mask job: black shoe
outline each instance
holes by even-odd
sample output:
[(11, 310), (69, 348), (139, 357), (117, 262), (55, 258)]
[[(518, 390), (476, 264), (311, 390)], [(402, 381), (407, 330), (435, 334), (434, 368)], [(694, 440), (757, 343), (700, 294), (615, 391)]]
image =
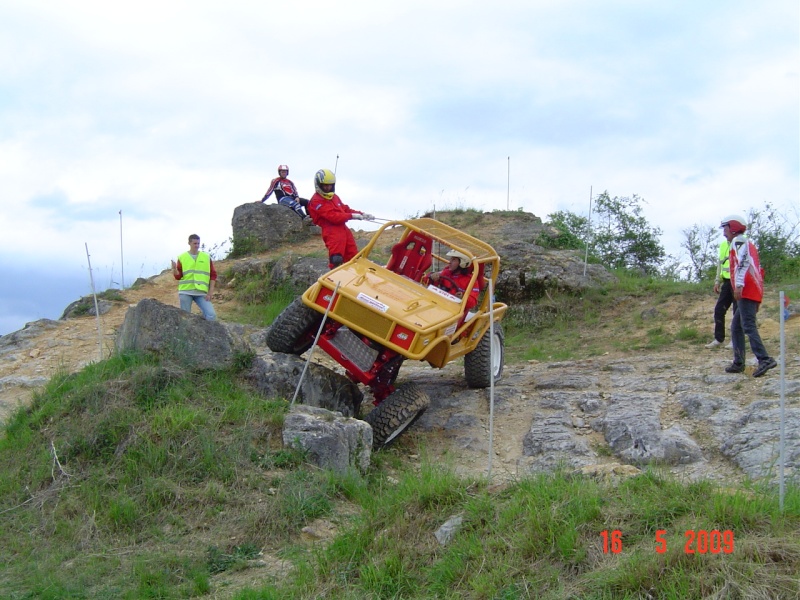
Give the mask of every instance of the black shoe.
[(765, 374), (769, 370), (777, 366), (777, 362), (773, 358), (769, 357), (759, 362), (758, 366), (753, 373), (753, 377), (759, 377)]
[(745, 365), (742, 363), (737, 363), (735, 362), (724, 369), (728, 373), (742, 373), (745, 369)]

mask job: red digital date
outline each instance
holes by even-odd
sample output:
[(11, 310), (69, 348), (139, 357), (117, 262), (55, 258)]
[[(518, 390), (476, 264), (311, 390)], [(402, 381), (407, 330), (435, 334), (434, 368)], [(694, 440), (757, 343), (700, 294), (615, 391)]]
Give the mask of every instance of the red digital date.
[[(721, 531), (715, 530), (708, 531), (706, 530), (686, 530), (684, 534), (686, 541), (684, 547), (684, 554), (717, 554), (722, 553), (729, 554), (734, 552), (734, 533), (730, 530)], [(656, 530), (656, 553), (665, 553), (667, 549), (667, 543), (665, 538), (666, 530)]]

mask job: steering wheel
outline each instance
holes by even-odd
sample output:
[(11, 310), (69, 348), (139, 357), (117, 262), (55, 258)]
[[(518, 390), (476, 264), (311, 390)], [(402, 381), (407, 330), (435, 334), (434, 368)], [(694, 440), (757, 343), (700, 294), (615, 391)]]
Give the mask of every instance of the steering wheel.
[(436, 283), (437, 286), (451, 294), (460, 298), (463, 296), (464, 290), (458, 286), (458, 284), (449, 276), (440, 275)]

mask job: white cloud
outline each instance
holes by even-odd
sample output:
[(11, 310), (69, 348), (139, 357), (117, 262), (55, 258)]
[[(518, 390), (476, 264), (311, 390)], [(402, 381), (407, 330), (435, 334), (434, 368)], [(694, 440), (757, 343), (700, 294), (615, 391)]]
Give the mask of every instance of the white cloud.
[(57, 4), (36, 1), (0, 4), (0, 171), (5, 229), (0, 254), (43, 265), (54, 247), (72, 266), (85, 264), (84, 241), (110, 281), (119, 265), (119, 210), (123, 211), (126, 270), (161, 269), (194, 231), (210, 244), (227, 240), (234, 207), (261, 198), (279, 163), (288, 163), (302, 194), (310, 196), (314, 171), (337, 166), (338, 190), (346, 203), (385, 217), (405, 217), (446, 205), (498, 209), (521, 207), (542, 217), (558, 209), (587, 210), (589, 189), (621, 196), (637, 193), (647, 201), (644, 214), (665, 231), (665, 245), (675, 247), (681, 230), (698, 221), (713, 223), (733, 202), (740, 211), (768, 200), (793, 208), (798, 203), (798, 5), (786, 0), (757, 5), (743, 0), (668, 3), (561, 1), (437, 2), (337, 3), (302, 0), (279, 6), (241, 2), (143, 2), (130, 6), (84, 1)]

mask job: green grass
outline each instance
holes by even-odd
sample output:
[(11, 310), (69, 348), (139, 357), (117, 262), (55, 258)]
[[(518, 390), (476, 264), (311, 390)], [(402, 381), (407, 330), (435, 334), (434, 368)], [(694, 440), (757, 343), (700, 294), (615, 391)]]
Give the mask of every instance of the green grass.
[(277, 286), (269, 282), (269, 278), (264, 275), (251, 275), (239, 277), (235, 289), (235, 295), (239, 303), (239, 308), (227, 311), (224, 316), (228, 320), (263, 327), (270, 325), (274, 320), (294, 298), (304, 291), (287, 284)]
[[(673, 346), (687, 348), (701, 344), (713, 329), (713, 305), (709, 308), (707, 334), (700, 330), (691, 316), (678, 315), (676, 323), (672, 315), (666, 320), (663, 313), (663, 305), (671, 301), (691, 303), (699, 297), (708, 295), (709, 283), (689, 283), (637, 277), (619, 271), (617, 282), (604, 288), (588, 290), (579, 295), (552, 290), (535, 302), (510, 305), (503, 322), (506, 338), (506, 363), (512, 363), (532, 360), (557, 361), (590, 358), (610, 351), (631, 352), (666, 349)], [(766, 304), (763, 308), (763, 316), (778, 319), (777, 308)]]
[[(779, 510), (775, 490), (753, 486), (731, 490), (708, 483), (682, 483), (653, 471), (615, 485), (566, 472), (525, 477), (501, 487), (459, 477), (445, 464), (431, 463), (413, 435), (375, 456), (367, 476), (333, 474), (304, 466), (303, 455), (283, 450), (280, 433), (287, 402), (260, 398), (238, 381), (237, 371), (195, 373), (139, 355), (117, 355), (73, 375), (57, 375), (29, 408), (19, 410), (7, 424), (0, 446), (0, 588), (8, 598), (410, 598), (671, 598), (702, 597), (790, 597), (800, 593), (796, 576), (800, 565), (800, 489), (789, 486), (784, 513)], [(685, 531), (733, 531), (736, 546), (732, 553), (685, 554)], [(338, 533), (325, 545), (303, 543), (301, 529), (318, 518), (337, 523)], [(262, 551), (290, 562), (292, 575), (276, 579), (263, 574)], [(463, 521), (450, 543), (442, 547), (432, 535), (445, 521), (458, 514)], [(621, 531), (622, 552), (604, 552), (601, 534)], [(664, 530), (667, 552), (655, 553), (656, 531)], [(226, 584), (240, 575), (248, 582), (226, 592)]]
[[(238, 377), (250, 357), (244, 356), (235, 369), (201, 373), (137, 354), (122, 354), (89, 366), (76, 374), (57, 374), (29, 407), (16, 411), (6, 424), (0, 444), (0, 595), (4, 598), (235, 598), (239, 600), (312, 598), (575, 599), (660, 598), (800, 598), (800, 489), (790, 484), (781, 512), (775, 488), (747, 483), (732, 490), (709, 482), (686, 483), (652, 470), (619, 483), (607, 482), (567, 472), (523, 477), (501, 486), (457, 476), (448, 465), (430, 461), (418, 436), (403, 436), (394, 447), (374, 455), (367, 475), (327, 473), (306, 465), (303, 453), (283, 448), (281, 430), (288, 403), (256, 395)], [(660, 320), (642, 316), (642, 306), (656, 307), (677, 297), (707, 293), (707, 286), (636, 278), (620, 272), (618, 284), (577, 296), (553, 292), (537, 304), (511, 307), (505, 321), (507, 362), (592, 357), (614, 348), (623, 352), (679, 346), (687, 349), (703, 341), (695, 323), (681, 322), (673, 335)], [(298, 292), (253, 276), (237, 282), (236, 294), (248, 306), (231, 318), (267, 326)], [(687, 552), (687, 532), (730, 532), (735, 542), (731, 552)], [(337, 533), (324, 544), (304, 541), (302, 529), (320, 518), (337, 526)], [(432, 534), (454, 515), (463, 521), (450, 542), (441, 546)], [(269, 555), (288, 562), (293, 570), (283, 578), (261, 565)], [(603, 534), (619, 533), (619, 553), (603, 547)], [(464, 226), (479, 225), (475, 211), (460, 211)], [(666, 546), (664, 553), (655, 551), (660, 538)]]

